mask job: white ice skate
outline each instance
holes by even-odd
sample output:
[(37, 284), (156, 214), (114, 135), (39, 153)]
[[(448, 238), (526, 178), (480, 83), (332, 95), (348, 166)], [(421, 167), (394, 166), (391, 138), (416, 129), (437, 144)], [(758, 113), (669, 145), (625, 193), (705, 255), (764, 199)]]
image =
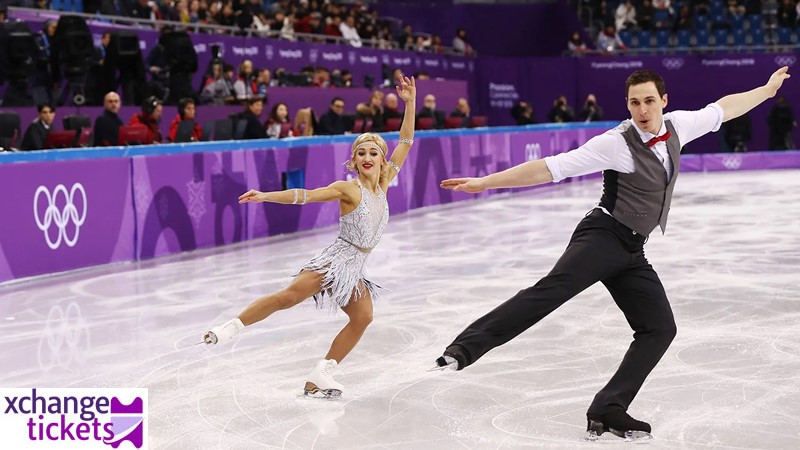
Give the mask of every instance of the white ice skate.
[(336, 361), (332, 359), (328, 360), (323, 359), (317, 363), (313, 371), (309, 374), (304, 390), (304, 395), (321, 398), (337, 398), (341, 397), (343, 389), (342, 385), (333, 379), (332, 373), (338, 365)]
[(203, 339), (206, 344), (212, 345), (229, 342), (245, 328), (245, 327), (239, 318), (235, 318), (219, 326), (213, 328), (205, 333)]

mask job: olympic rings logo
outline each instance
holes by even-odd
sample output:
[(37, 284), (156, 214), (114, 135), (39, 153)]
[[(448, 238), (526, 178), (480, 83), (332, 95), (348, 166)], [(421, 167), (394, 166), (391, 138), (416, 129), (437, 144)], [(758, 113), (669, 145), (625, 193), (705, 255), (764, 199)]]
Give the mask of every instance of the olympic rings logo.
[(662, 65), (669, 70), (678, 70), (683, 66), (685, 62), (683, 58), (664, 58), (662, 61)]
[(725, 168), (729, 170), (735, 170), (740, 168), (743, 162), (742, 157), (738, 156), (726, 156), (722, 158), (722, 163)]
[(782, 67), (785, 66), (791, 66), (795, 64), (797, 60), (795, 56), (791, 55), (777, 55), (774, 60), (777, 65)]
[(47, 371), (55, 367), (68, 368), (75, 363), (81, 364), (85, 362), (88, 352), (91, 347), (89, 329), (85, 320), (82, 315), (80, 308), (76, 302), (70, 302), (66, 309), (58, 305), (51, 307), (37, 349), (37, 357), (40, 369)]
[[(45, 186), (39, 186), (35, 193), (33, 204), (35, 220), (39, 229), (44, 232), (45, 239), (49, 248), (55, 250), (60, 247), (62, 240), (70, 247), (74, 247), (78, 241), (79, 231), (85, 220), (88, 208), (86, 192), (82, 184), (76, 182), (68, 193), (66, 187), (62, 184), (57, 185), (52, 194)], [(38, 205), (41, 194), (46, 198), (47, 206), (44, 212), (44, 217), (40, 217)], [(79, 214), (74, 202), (76, 192), (80, 192), (82, 199), (82, 212)], [(48, 232), (52, 225), (56, 226), (58, 230), (57, 238), (53, 242)], [(57, 202), (59, 194), (63, 194), (66, 201), (62, 211), (58, 209)], [(67, 225), (71, 222), (75, 227), (74, 236), (70, 238), (67, 231)]]

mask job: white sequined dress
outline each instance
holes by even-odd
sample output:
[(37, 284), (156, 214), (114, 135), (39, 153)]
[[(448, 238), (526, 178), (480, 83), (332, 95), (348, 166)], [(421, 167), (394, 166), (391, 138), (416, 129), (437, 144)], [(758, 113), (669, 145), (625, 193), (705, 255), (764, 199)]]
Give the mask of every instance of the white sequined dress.
[(363, 186), (360, 180), (356, 179), (361, 191), (361, 201), (354, 210), (339, 218), (339, 235), (334, 243), (326, 248), (307, 263), (295, 276), (304, 271), (314, 271), (324, 275), (321, 292), (313, 296), (318, 308), (327, 307), (331, 308), (347, 306), (354, 291), (360, 299), (362, 282), (370, 294), (373, 300), (377, 299), (379, 286), (367, 279), (364, 268), (370, 250), (378, 244), (388, 222), (389, 208), (385, 193), (379, 186), (379, 194), (374, 194)]

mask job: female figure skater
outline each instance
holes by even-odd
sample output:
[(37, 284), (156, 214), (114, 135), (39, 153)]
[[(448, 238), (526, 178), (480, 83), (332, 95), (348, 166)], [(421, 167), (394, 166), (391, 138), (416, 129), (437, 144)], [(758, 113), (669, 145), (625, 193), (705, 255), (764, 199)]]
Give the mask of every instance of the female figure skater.
[(337, 181), (326, 187), (312, 190), (297, 189), (275, 192), (262, 192), (251, 190), (239, 197), (239, 202), (271, 202), (302, 205), (311, 202), (339, 201), (340, 209), (339, 235), (336, 241), (303, 266), (289, 286), (277, 293), (259, 298), (248, 306), (239, 316), (205, 333), (203, 341), (210, 345), (229, 341), (246, 327), (264, 319), (276, 311), (289, 308), (313, 296), (319, 307), (327, 303), (332, 307), (338, 306), (349, 316), (349, 322), (336, 337), (324, 359), (318, 362), (308, 378), (304, 390), (306, 395), (322, 397), (340, 397), (344, 387), (332, 378), (332, 372), (347, 354), (354, 348), (372, 319), (373, 308), (372, 301), (377, 295), (376, 286), (364, 277), (364, 267), (368, 254), (378, 244), (388, 220), (389, 212), (386, 194), (390, 181), (397, 175), (407, 156), (413, 142), (416, 90), (414, 77), (398, 79), (397, 93), (405, 102), (406, 106), (398, 145), (392, 153), (391, 159), (387, 159), (387, 145), (379, 135), (368, 133), (361, 134), (352, 145), (352, 156), (347, 166), (358, 173), (358, 178), (350, 181)]

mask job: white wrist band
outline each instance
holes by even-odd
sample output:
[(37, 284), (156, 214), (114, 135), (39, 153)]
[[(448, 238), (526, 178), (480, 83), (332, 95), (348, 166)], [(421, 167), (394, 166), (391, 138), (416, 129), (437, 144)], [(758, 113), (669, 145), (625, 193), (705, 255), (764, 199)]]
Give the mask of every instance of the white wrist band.
[(412, 145), (414, 141), (411, 139), (400, 138), (398, 142), (401, 143), (408, 143), (406, 144)]

